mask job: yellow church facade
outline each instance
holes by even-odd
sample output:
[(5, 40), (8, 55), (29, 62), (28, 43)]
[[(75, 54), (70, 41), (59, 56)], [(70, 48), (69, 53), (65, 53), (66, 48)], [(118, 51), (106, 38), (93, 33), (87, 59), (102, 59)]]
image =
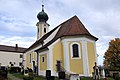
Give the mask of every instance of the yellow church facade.
[(74, 16), (66, 21), (62, 23), (53, 29), (54, 30), (49, 31), (49, 24), (47, 23), (48, 17), (46, 13), (44, 11), (44, 7), (42, 7), (42, 11), (37, 15), (37, 17), (39, 21), (36, 26), (37, 26), (37, 38), (36, 42), (27, 49), (24, 55), (25, 63), (25, 68), (30, 68), (36, 73), (39, 75), (44, 75), (45, 77), (46, 71), (47, 70), (51, 70), (51, 74), (55, 76), (59, 75), (58, 74), (58, 71), (65, 71), (66, 74), (78, 74), (81, 76), (90, 76), (92, 75), (94, 63), (97, 62), (96, 51), (96, 44), (97, 38), (90, 34), (83, 24), (82, 23), (77, 16)]

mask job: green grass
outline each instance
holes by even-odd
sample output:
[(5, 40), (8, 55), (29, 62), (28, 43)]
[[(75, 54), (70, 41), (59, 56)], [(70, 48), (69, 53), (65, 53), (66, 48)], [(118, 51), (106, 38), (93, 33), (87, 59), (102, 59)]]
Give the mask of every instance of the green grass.
[[(18, 78), (22, 78), (21, 79), (25, 76), (23, 74), (17, 73), (13, 73), (12, 75)], [(34, 76), (34, 80), (44, 80), (46, 78), (43, 76)], [(55, 80), (58, 80), (56, 77)]]
[(43, 80), (46, 79), (42, 76), (36, 76), (35, 75), (34, 80)]
[(18, 78), (22, 78), (21, 79), (25, 76), (23, 74), (19, 73), (13, 73), (12, 75)]
[[(17, 73), (13, 73), (12, 75), (18, 78), (22, 78), (21, 79), (25, 76), (23, 74)], [(40, 76), (34, 76), (34, 80), (44, 80), (45, 78), (46, 77)]]
[[(17, 73), (13, 73), (12, 75), (18, 78), (22, 78), (21, 79), (25, 76), (23, 74)], [(43, 76), (34, 76), (34, 80), (44, 80), (46, 78)], [(81, 80), (93, 80), (93, 78), (91, 77), (81, 77)], [(114, 80), (114, 79), (109, 77), (108, 80)], [(56, 77), (55, 80), (58, 80)], [(99, 79), (102, 80), (104, 79)]]
[[(24, 75), (19, 73), (18, 75), (18, 73), (14, 73), (13, 76), (17, 77), (22, 79), (24, 76)], [(36, 76), (35, 75), (34, 80), (43, 80), (46, 79), (42, 76)]]
[(116, 80), (114, 79), (109, 77), (108, 80)]

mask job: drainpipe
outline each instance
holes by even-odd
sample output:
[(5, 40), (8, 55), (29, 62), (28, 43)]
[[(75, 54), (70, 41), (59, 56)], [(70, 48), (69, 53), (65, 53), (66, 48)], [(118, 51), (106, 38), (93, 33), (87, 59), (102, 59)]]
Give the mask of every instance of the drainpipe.
[(37, 53), (37, 70), (36, 71), (38, 76), (39, 68), (38, 69), (39, 62), (39, 55), (38, 51), (34, 51)]

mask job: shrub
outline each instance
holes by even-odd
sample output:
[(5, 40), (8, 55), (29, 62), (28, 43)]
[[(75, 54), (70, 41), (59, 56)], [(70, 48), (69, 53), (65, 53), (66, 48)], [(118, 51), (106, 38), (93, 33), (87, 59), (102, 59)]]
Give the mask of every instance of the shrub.
[(21, 68), (19, 67), (10, 67), (9, 69), (10, 73), (14, 73), (21, 72)]
[(5, 77), (3, 78), (7, 78), (8, 71), (6, 70), (0, 70), (0, 76)]

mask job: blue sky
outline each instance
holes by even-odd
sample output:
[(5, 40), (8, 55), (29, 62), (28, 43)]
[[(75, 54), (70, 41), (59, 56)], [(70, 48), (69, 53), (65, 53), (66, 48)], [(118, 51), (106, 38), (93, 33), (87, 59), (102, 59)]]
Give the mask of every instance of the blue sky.
[[(48, 14), (49, 18), (48, 22), (50, 25), (49, 29), (51, 30), (52, 29), (61, 23), (75, 15), (77, 15), (82, 22), (86, 27), (90, 33), (99, 38), (99, 39), (96, 44), (97, 50), (97, 54), (99, 54), (98, 60), (98, 64), (102, 64), (103, 58), (103, 56), (105, 52), (108, 47), (109, 42), (111, 39), (118, 38), (120, 37), (120, 0), (43, 0), (43, 2), (45, 6), (45, 12)], [(0, 0), (0, 44), (5, 45), (9, 45), (13, 46), (17, 43), (19, 46), (24, 47), (29, 47), (36, 39), (36, 24), (38, 21), (36, 16), (41, 10), (42, 0)]]

